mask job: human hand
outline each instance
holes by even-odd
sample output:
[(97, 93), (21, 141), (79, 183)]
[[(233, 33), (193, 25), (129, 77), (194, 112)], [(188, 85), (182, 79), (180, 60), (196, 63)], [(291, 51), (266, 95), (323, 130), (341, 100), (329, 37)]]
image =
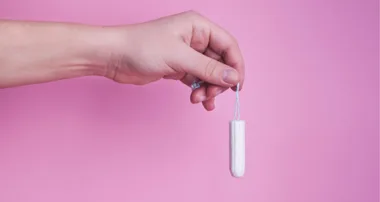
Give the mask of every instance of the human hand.
[(191, 103), (198, 103), (202, 102), (205, 110), (212, 110), (215, 108), (214, 101), (216, 96), (221, 93), (230, 88), (236, 90), (237, 83), (240, 83), (240, 90), (244, 82), (244, 61), (236, 40), (227, 32), (204, 17), (194, 12), (186, 12), (143, 23), (124, 26), (114, 26), (105, 28), (116, 40), (101, 51), (101, 55), (105, 61), (106, 71), (105, 76), (117, 82), (122, 83), (141, 85), (156, 81), (162, 78), (178, 80), (189, 86), (194, 82), (197, 78), (205, 82), (202, 86), (191, 93), (190, 97)]

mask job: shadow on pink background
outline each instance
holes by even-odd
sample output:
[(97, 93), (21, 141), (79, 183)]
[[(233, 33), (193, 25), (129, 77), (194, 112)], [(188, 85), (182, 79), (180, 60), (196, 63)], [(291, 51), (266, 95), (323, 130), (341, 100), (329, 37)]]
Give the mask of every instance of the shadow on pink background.
[(143, 87), (120, 85), (101, 78), (85, 78), (0, 90), (0, 202), (62, 202), (66, 201), (117, 202), (145, 202), (149, 201), (186, 202), (377, 202), (379, 198), (379, 47), (379, 1), (341, 0), (288, 1), (240, 0), (197, 0), (189, 1), (167, 0), (95, 0), (72, 0), (60, 1), (38, 0), (0, 0), (0, 18), (53, 21), (66, 21), (105, 25), (140, 22), (191, 9), (195, 9), (227, 29), (238, 39), (246, 60), (247, 71), (245, 88), (241, 94), (242, 118), (247, 121), (247, 165), (245, 178), (233, 179), (228, 172), (228, 121), (233, 118), (234, 94), (230, 91), (220, 96), (216, 101), (217, 109), (213, 112), (206, 112), (201, 106), (189, 104), (189, 88), (172, 81), (161, 81)]

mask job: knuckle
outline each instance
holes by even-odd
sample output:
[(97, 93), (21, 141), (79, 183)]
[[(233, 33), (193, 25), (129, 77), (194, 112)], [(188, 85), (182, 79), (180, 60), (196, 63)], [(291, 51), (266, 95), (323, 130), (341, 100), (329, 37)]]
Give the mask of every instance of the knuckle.
[(231, 39), (234, 45), (237, 45), (238, 43), (238, 41), (236, 37), (232, 35), (231, 34)]
[(231, 46), (235, 46), (238, 45), (238, 41), (236, 37), (234, 35), (230, 34), (228, 34), (230, 43)]
[(195, 16), (199, 15), (199, 13), (197, 11), (193, 10), (190, 10), (186, 11), (186, 14), (190, 15), (194, 15)]
[(198, 12), (194, 10), (188, 10), (190, 11), (186, 11), (185, 14), (186, 15), (190, 18), (194, 20), (199, 20), (203, 18), (201, 14)]

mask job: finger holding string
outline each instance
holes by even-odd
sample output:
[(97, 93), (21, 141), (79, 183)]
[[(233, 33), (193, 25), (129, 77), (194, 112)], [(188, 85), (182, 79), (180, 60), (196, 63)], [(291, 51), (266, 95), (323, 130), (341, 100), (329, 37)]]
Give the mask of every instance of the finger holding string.
[[(211, 111), (215, 109), (215, 102), (216, 96), (222, 93), (228, 89), (228, 88), (211, 84), (207, 84), (206, 93), (205, 91), (206, 97), (206, 101), (203, 101), (202, 103), (205, 109), (209, 111)], [(212, 49), (208, 48), (207, 48), (204, 53), (204, 55), (205, 55), (220, 62), (224, 63), (224, 62), (221, 55), (216, 54)], [(197, 95), (196, 93), (198, 92), (196, 92), (192, 94), (192, 96), (196, 96)]]
[[(198, 85), (196, 89), (194, 87), (190, 96), (191, 103), (195, 103), (202, 102), (205, 109), (209, 111), (213, 110), (215, 107), (214, 101), (216, 96), (224, 91), (229, 88), (221, 87), (207, 83), (196, 83), (200, 81), (194, 76), (187, 74), (181, 81), (187, 85), (191, 87), (193, 85)], [(196, 51), (210, 58), (223, 63), (222, 56), (217, 54), (209, 48), (209, 46), (211, 39), (211, 29), (205, 23), (204, 26), (193, 26), (192, 34), (189, 46)]]
[[(242, 89), (244, 81), (245, 67), (242, 55), (236, 40), (233, 36), (228, 33), (219, 26), (211, 23), (211, 29), (208, 46), (203, 53), (206, 56), (223, 63), (235, 69), (239, 72), (240, 78), (239, 87), (237, 90), (237, 86), (230, 88), (235, 91)], [(215, 99), (211, 99), (222, 93), (228, 89), (228, 88), (212, 84), (208, 84), (206, 91), (206, 95), (207, 97), (205, 102), (214, 102)], [(194, 91), (191, 96), (194, 97), (198, 97), (197, 93), (205, 94), (202, 92), (203, 88), (199, 91)], [(206, 103), (206, 106), (212, 105)], [(209, 107), (208, 109), (213, 108)]]
[[(245, 66), (242, 53), (235, 37), (229, 33), (219, 25), (210, 22), (209, 24), (211, 28), (210, 36), (209, 40), (208, 49), (212, 51), (217, 55), (221, 57), (223, 63), (235, 69), (239, 74), (239, 91), (243, 88), (244, 83), (245, 71)], [(230, 88), (235, 91), (237, 90), (237, 86)]]

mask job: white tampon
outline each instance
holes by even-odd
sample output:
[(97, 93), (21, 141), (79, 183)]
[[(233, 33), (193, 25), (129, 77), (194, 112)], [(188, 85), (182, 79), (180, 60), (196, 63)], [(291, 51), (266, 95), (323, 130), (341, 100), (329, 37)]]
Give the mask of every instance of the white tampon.
[(230, 168), (231, 174), (235, 177), (243, 177), (243, 176), (245, 172), (245, 122), (244, 120), (240, 120), (240, 114), (239, 91), (239, 82), (237, 85), (236, 92), (235, 113), (234, 120), (230, 121)]
[[(235, 111), (234, 120), (230, 120), (230, 127), (229, 131), (230, 137), (230, 171), (233, 176), (239, 178), (244, 176), (245, 170), (245, 121), (240, 119), (240, 113), (239, 92), (239, 88), (240, 84), (238, 82), (236, 89), (236, 94)], [(199, 88), (203, 81), (195, 80), (191, 85), (192, 90)]]
[(241, 177), (244, 175), (245, 171), (245, 121), (241, 120), (234, 120), (230, 121), (230, 168), (231, 174), (235, 177)]

